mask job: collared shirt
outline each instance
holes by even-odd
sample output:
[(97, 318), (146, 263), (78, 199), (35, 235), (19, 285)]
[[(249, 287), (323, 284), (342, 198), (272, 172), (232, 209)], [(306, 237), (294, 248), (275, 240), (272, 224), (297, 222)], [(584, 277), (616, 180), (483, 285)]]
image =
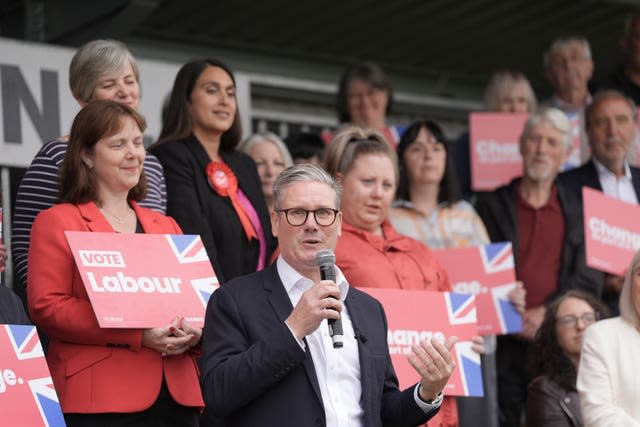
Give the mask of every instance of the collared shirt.
[(559, 200), (557, 188), (554, 183), (549, 199), (545, 205), (535, 208), (522, 197), (519, 190), (519, 184), (516, 190), (516, 203), (518, 226), (520, 240), (517, 257), (518, 261), (517, 276), (524, 284), (526, 291), (526, 304), (528, 308), (534, 307), (544, 304), (548, 297), (558, 289), (558, 280), (562, 256), (563, 241), (565, 233), (565, 226), (562, 208)]
[[(323, 319), (318, 328), (312, 333), (306, 336), (306, 340), (315, 368), (324, 407), (327, 427), (352, 426), (362, 426), (364, 413), (360, 404), (362, 391), (361, 386), (360, 367), (358, 346), (353, 327), (346, 305), (343, 305), (341, 316), (343, 331), (344, 347), (337, 349), (333, 348), (333, 343), (328, 331), (327, 319)], [(301, 275), (280, 256), (277, 260), (277, 271), (293, 306), (297, 305), (304, 292), (313, 286), (313, 281)], [(340, 270), (336, 266), (336, 282), (340, 290), (342, 302), (346, 297), (349, 286)]]
[(636, 205), (638, 202), (637, 196), (633, 185), (631, 173), (628, 163), (625, 160), (624, 169), (625, 167), (625, 172), (623, 176), (619, 178), (601, 163), (597, 159), (593, 158), (594, 164), (598, 173), (600, 183), (603, 190), (604, 194)]
[[(352, 322), (346, 305), (344, 303), (341, 316), (344, 346), (338, 349), (333, 348), (333, 343), (328, 331), (327, 319), (323, 319), (318, 328), (312, 333), (305, 337), (314, 366), (320, 389), (325, 413), (327, 427), (335, 427), (350, 426), (359, 427), (363, 426), (363, 410), (361, 406), (361, 397), (362, 393), (358, 344)], [(277, 260), (277, 270), (291, 303), (295, 308), (304, 292), (313, 286), (313, 281), (303, 276), (292, 267), (280, 256)], [(343, 304), (348, 293), (349, 285), (340, 269), (336, 265), (336, 282), (340, 291)], [(418, 385), (413, 392), (416, 403), (427, 413), (441, 404), (441, 399), (433, 405), (423, 402), (418, 396)], [(301, 347), (305, 348), (304, 342), (299, 342)]]

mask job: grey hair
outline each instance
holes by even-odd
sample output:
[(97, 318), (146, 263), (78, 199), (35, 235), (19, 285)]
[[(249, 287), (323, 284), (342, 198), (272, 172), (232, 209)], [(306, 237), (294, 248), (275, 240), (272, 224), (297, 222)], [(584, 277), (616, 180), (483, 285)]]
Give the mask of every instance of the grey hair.
[(368, 128), (367, 129), (356, 126), (346, 126), (337, 132), (325, 150), (325, 168), (334, 177), (339, 173), (343, 175), (349, 172), (358, 156), (365, 154), (382, 154), (388, 156), (391, 160), (393, 165), (397, 184), (399, 177), (397, 153), (380, 131)]
[(521, 82), (526, 85), (529, 98), (528, 103), (529, 112), (535, 111), (537, 106), (537, 100), (534, 92), (528, 79), (522, 72), (514, 70), (500, 70), (493, 73), (490, 78), (485, 91), (484, 100), (485, 111), (499, 111), (501, 97), (505, 90), (509, 89), (515, 84)]
[(564, 112), (556, 108), (550, 107), (545, 107), (530, 115), (524, 126), (520, 139), (521, 145), (529, 135), (534, 127), (542, 123), (547, 123), (563, 134), (563, 144), (566, 152), (571, 148), (573, 140), (573, 129), (570, 121)]
[(586, 107), (584, 115), (585, 119), (585, 128), (589, 129), (591, 122), (591, 116), (593, 112), (600, 103), (607, 99), (617, 98), (626, 102), (631, 110), (633, 123), (637, 122), (637, 108), (635, 102), (618, 90), (610, 89), (598, 91), (594, 96), (591, 103)]
[(94, 92), (100, 78), (106, 74), (110, 74), (118, 71), (130, 63), (137, 81), (139, 82), (139, 70), (136, 62), (131, 53), (125, 45), (119, 41), (108, 39), (100, 39), (89, 42), (84, 45), (76, 52), (71, 61), (69, 71), (69, 83), (72, 94), (83, 102), (89, 102)]
[(548, 50), (544, 53), (543, 58), (543, 64), (545, 69), (550, 68), (550, 57), (553, 52), (560, 50), (564, 48), (568, 45), (572, 43), (576, 42), (582, 45), (584, 52), (585, 59), (592, 59), (592, 56), (589, 42), (586, 38), (579, 36), (570, 36), (568, 37), (561, 37), (554, 40), (551, 44)]
[(252, 135), (240, 144), (237, 149), (249, 155), (251, 148), (255, 145), (262, 142), (271, 142), (277, 147), (283, 159), (285, 168), (287, 168), (293, 165), (293, 161), (288, 149), (282, 139), (272, 132), (264, 131), (263, 132), (259, 132)]
[(640, 250), (635, 253), (635, 254), (627, 270), (620, 294), (619, 301), (619, 306), (620, 316), (625, 320), (635, 326), (640, 326), (640, 314), (636, 311), (635, 306), (632, 300), (632, 294), (634, 270), (640, 265)]
[(276, 179), (273, 186), (274, 210), (280, 209), (282, 201), (285, 191), (291, 186), (299, 182), (318, 183), (322, 183), (328, 185), (334, 191), (335, 197), (335, 209), (340, 209), (340, 204), (342, 193), (342, 185), (329, 174), (322, 167), (312, 164), (296, 164), (284, 170)]

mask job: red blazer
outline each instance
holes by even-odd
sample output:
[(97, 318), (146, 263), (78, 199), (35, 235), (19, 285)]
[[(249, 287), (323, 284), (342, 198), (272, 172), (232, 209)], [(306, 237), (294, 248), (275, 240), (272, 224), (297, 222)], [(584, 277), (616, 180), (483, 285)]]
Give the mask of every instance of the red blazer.
[[(202, 408), (204, 405), (199, 384), (199, 372), (193, 355), (187, 354), (163, 358), (158, 352), (142, 346), (142, 329), (106, 329), (100, 328), (64, 234), (64, 230), (110, 232), (114, 231), (94, 202), (80, 205), (60, 204), (41, 212), (36, 218), (32, 228), (28, 258), (28, 308), (34, 323), (51, 338), (47, 359), (63, 412), (70, 413), (137, 412), (147, 409), (153, 404), (159, 394), (163, 373), (170, 392), (175, 401), (183, 405)], [(182, 233), (173, 219), (130, 202), (145, 233)]]

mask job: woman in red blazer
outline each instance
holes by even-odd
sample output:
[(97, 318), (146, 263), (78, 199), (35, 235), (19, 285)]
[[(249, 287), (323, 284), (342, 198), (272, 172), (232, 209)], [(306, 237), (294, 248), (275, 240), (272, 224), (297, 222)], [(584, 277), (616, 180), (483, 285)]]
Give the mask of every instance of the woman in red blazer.
[(61, 203), (37, 215), (32, 229), (28, 263), (28, 307), (33, 320), (51, 339), (47, 360), (68, 426), (157, 425), (196, 426), (198, 414), (203, 405), (193, 347), (200, 342), (201, 329), (192, 327), (182, 319), (176, 319), (167, 325), (151, 329), (104, 329), (99, 326), (64, 234), (65, 230), (134, 233), (182, 233), (173, 219), (140, 206), (134, 201), (145, 195), (146, 180), (142, 170), (145, 153), (142, 133), (146, 126), (144, 118), (128, 107), (112, 101), (95, 101), (84, 107), (76, 117), (72, 126), (67, 153), (60, 172)]

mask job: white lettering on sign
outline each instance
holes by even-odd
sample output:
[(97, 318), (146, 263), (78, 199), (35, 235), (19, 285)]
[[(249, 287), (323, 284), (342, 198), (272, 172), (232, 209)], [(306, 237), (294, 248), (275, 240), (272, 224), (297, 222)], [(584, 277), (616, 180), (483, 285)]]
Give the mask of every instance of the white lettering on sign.
[(87, 274), (91, 288), (94, 292), (121, 293), (135, 293), (139, 292), (150, 293), (181, 293), (180, 287), (181, 283), (181, 279), (176, 277), (147, 277), (143, 276), (138, 278), (127, 276), (120, 272), (113, 276), (104, 275), (101, 281), (96, 280), (95, 275), (91, 272), (87, 272)]
[(82, 250), (79, 250), (80, 258), (83, 266), (88, 267), (115, 267), (122, 268), (126, 267), (121, 253), (117, 251)]
[(511, 143), (500, 143), (494, 140), (479, 140), (476, 145), (476, 151), (479, 161), (486, 164), (509, 163), (515, 163), (520, 164), (522, 161), (519, 151), (519, 147), (517, 142)]
[(8, 386), (14, 386), (17, 384), (23, 384), (23, 378), (16, 378), (15, 372), (10, 369), (3, 369), (5, 370), (0, 369), (0, 393), (4, 393), (6, 391)]
[(487, 287), (483, 286), (480, 282), (476, 280), (471, 280), (473, 281), (465, 282), (463, 281), (454, 283), (452, 287), (454, 292), (458, 293), (477, 294), (486, 293), (489, 291)]
[(436, 331), (400, 330), (388, 330), (387, 335), (387, 339), (389, 347), (389, 351), (391, 355), (406, 355), (411, 354), (412, 351), (411, 346), (419, 344), (422, 340), (430, 340), (432, 337), (441, 342), (445, 342), (445, 336), (442, 332)]
[(593, 239), (607, 245), (617, 247), (621, 249), (636, 251), (640, 247), (640, 234), (631, 231), (620, 227), (608, 224), (604, 218), (592, 217), (589, 221), (589, 226)]

